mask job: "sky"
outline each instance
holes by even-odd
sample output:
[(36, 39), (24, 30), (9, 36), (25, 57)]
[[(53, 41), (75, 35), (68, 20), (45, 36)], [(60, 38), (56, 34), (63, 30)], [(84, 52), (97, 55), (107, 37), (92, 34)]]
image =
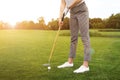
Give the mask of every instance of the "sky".
[[(59, 17), (60, 1), (62, 0), (0, 0), (0, 21), (7, 22), (11, 24), (11, 25), (15, 25), (17, 23), (15, 22), (20, 22), (24, 20), (29, 20), (27, 21), (31, 20), (35, 22), (37, 22), (39, 17), (44, 17), (44, 18), (46, 22), (46, 23), (52, 19), (53, 18), (55, 19)], [(103, 18), (107, 18), (112, 14), (120, 13), (120, 0), (85, 0), (89, 10), (89, 14), (90, 18), (97, 18), (95, 17)], [(69, 13), (67, 16), (69, 17)]]

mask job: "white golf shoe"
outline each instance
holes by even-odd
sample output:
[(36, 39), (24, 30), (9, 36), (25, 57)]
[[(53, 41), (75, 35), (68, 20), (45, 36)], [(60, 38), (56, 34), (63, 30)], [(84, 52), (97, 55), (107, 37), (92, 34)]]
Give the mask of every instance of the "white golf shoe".
[(73, 63), (65, 62), (65, 63), (59, 66), (56, 67), (58, 68), (64, 68), (69, 67), (73, 67)]
[(83, 66), (81, 66), (77, 69), (72, 72), (76, 73), (85, 73), (83, 72), (89, 71), (89, 67), (88, 67), (81, 65)]

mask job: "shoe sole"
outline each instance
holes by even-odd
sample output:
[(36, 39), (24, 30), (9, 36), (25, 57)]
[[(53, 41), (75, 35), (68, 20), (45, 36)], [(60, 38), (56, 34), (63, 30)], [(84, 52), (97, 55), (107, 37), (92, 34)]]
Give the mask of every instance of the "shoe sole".
[(74, 66), (70, 66), (68, 67), (59, 67), (61, 68), (58, 67), (56, 68), (60, 68), (58, 69), (63, 68), (69, 68)]
[(72, 72), (77, 74), (79, 73), (82, 73), (89, 72), (89, 70), (82, 72)]

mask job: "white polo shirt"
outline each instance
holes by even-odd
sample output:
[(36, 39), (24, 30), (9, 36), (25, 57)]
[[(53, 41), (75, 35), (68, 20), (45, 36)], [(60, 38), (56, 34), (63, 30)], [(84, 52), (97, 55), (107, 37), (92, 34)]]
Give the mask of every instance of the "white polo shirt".
[[(75, 0), (65, 0), (66, 4), (66, 6), (70, 6), (73, 2)], [(79, 5), (85, 1), (83, 0), (81, 2), (76, 5), (76, 6)]]

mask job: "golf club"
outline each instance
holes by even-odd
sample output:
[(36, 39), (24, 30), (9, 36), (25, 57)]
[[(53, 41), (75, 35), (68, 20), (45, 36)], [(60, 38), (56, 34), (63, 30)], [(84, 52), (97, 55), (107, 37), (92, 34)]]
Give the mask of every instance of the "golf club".
[[(45, 64), (42, 65), (48, 67), (48, 71), (49, 70), (51, 69), (50, 64), (51, 59), (55, 48), (56, 42), (58, 38), (61, 27), (60, 25), (57, 32), (57, 33), (54, 40), (52, 48), (50, 54), (48, 61), (48, 62), (49, 63)], [(62, 20), (63, 22), (65, 14), (65, 13), (63, 13)]]

